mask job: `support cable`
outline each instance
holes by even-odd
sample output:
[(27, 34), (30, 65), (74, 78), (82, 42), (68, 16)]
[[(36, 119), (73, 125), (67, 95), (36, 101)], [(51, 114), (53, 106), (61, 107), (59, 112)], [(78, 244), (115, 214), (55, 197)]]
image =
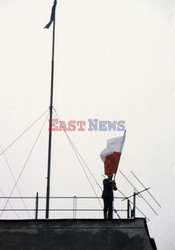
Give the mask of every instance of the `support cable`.
[[(16, 182), (16, 180), (11, 168), (6, 156), (4, 152), (3, 154), (4, 158), (8, 167), (12, 177), (14, 181), (15, 184)], [(17, 184), (16, 186), (17, 188), (23, 203), (24, 207), (25, 208), (28, 215), (31, 220), (31, 217), (27, 209), (27, 207), (25, 203), (19, 188)], [(3, 149), (1, 145), (0, 146), (2, 153), (3, 151)]]
[(70, 142), (72, 141), (69, 141), (76, 156), (80, 164), (87, 179), (92, 189), (95, 194), (95, 195), (98, 200), (101, 207), (102, 207), (102, 205), (94, 188), (85, 170), (85, 168), (84, 168), (79, 156), (75, 148), (74, 149), (74, 144)]
[[(9, 204), (11, 208), (15, 214), (18, 219), (20, 219), (20, 218), (13, 207), (10, 201), (9, 200)], [(1, 188), (0, 190), (3, 195), (5, 199), (6, 197), (6, 196)]]
[(28, 162), (31, 155), (38, 140), (44, 127), (44, 124), (45, 126), (47, 120), (49, 116), (49, 114), (48, 114), (45, 120), (44, 121), (44, 122), (35, 141), (30, 152), (29, 153), (29, 154), (26, 160), (20, 173), (12, 190), (9, 196), (3, 209), (0, 215), (0, 218), (3, 214), (4, 210), (5, 210), (8, 203), (13, 193), (15, 188), (16, 188), (17, 184), (18, 183), (21, 176)]
[[(82, 161), (88, 170), (90, 174), (93, 178), (94, 180), (101, 190), (102, 192), (102, 190), (101, 186), (100, 186), (92, 172), (84, 160), (76, 147), (73, 143), (69, 136), (68, 135), (65, 130), (63, 130), (65, 133), (69, 141), (74, 147)], [(55, 109), (54, 110), (59, 121), (60, 123), (60, 118), (59, 118), (57, 113)]]
[(22, 137), (32, 126), (33, 128), (33, 125), (39, 121), (48, 111), (47, 109), (42, 115), (38, 118), (24, 131), (13, 141), (10, 145), (3, 150), (4, 151), (0, 153), (0, 156), (4, 154), (3, 153), (7, 151), (10, 147)]
[[(89, 171), (91, 175), (96, 182), (96, 183), (100, 188), (101, 190), (101, 188), (97, 182), (97, 181), (90, 170), (87, 165), (83, 159), (81, 155), (70, 138), (67, 133), (64, 129), (63, 127), (63, 130), (67, 138), (68, 139), (71, 146), (81, 166), (83, 170), (84, 174), (85, 174), (92, 189), (95, 194), (95, 195), (98, 200), (101, 207), (102, 207), (102, 205), (100, 201), (92, 184), (88, 176), (82, 163), (83, 162)], [(55, 115), (57, 118), (60, 123), (60, 119), (55, 109), (54, 108)]]

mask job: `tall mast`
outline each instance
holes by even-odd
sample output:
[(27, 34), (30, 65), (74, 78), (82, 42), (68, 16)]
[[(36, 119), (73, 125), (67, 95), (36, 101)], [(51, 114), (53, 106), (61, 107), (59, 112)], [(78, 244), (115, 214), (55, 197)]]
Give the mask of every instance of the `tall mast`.
[(54, 3), (52, 9), (50, 20), (48, 24), (44, 27), (48, 29), (53, 22), (53, 26), (52, 45), (52, 51), (51, 70), (51, 80), (50, 99), (50, 103), (49, 110), (50, 114), (49, 119), (49, 134), (48, 151), (48, 162), (47, 177), (47, 181), (46, 200), (46, 219), (49, 218), (49, 210), (50, 192), (50, 182), (51, 164), (51, 157), (52, 139), (52, 123), (53, 105), (53, 95), (54, 77), (54, 59), (55, 41), (55, 13), (57, 2), (57, 0), (54, 0)]

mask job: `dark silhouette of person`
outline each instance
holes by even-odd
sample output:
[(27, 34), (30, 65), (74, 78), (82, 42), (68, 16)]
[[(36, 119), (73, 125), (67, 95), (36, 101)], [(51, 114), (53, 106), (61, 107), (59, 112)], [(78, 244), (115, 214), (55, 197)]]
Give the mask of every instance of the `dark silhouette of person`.
[(116, 184), (114, 180), (112, 180), (113, 176), (113, 174), (110, 174), (107, 179), (104, 179), (103, 182), (103, 191), (102, 196), (104, 203), (104, 210), (103, 208), (104, 215), (104, 219), (113, 219), (113, 199), (114, 201), (113, 190), (117, 191), (115, 190), (117, 190)]

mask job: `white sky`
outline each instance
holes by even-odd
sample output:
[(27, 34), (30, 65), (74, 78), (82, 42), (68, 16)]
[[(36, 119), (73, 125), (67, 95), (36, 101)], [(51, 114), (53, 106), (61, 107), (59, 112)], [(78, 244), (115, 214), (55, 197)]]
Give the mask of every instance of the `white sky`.
[[(140, 198), (136, 199), (138, 206), (151, 220), (148, 225), (151, 236), (154, 237), (159, 250), (172, 249), (175, 245), (174, 230), (175, 218), (174, 214), (175, 196), (175, 141), (174, 134), (175, 120), (174, 116), (175, 102), (175, 4), (173, 0), (131, 0), (120, 1), (116, 0), (59, 0), (57, 5), (56, 30), (55, 67), (54, 106), (62, 120), (84, 120), (93, 119), (117, 121), (124, 119), (126, 123), (127, 135), (120, 164), (120, 168), (129, 178), (138, 189), (142, 191), (142, 187), (134, 178), (129, 171), (133, 171), (150, 190), (162, 206), (161, 210), (146, 193), (145, 197), (158, 213), (157, 217)], [(0, 56), (0, 74), (1, 80), (0, 103), (1, 118), (0, 129), (0, 144), (4, 149), (12, 142), (36, 119), (49, 107), (52, 28), (48, 30), (43, 29), (49, 20), (53, 1), (43, 0), (17, 0), (13, 1), (7, 0), (0, 2)], [(95, 196), (64, 134), (59, 132), (55, 132), (53, 142), (53, 159), (51, 173), (51, 196)], [(35, 196), (38, 191), (40, 196), (45, 196), (46, 189), (48, 124), (47, 123), (42, 134), (19, 181), (19, 187), (23, 196)], [(99, 183), (102, 184), (103, 165), (99, 155), (106, 146), (106, 140), (122, 133), (112, 131), (104, 132), (89, 132), (69, 132), (70, 136)], [(21, 171), (44, 120), (38, 123), (5, 153), (12, 170), (16, 179)], [(0, 160), (1, 167), (0, 188), (8, 196), (15, 185), (3, 156)], [(132, 195), (133, 189), (118, 171), (117, 178), (117, 186), (127, 195)], [(101, 192), (97, 184), (93, 183), (98, 195), (101, 196)], [(15, 189), (13, 196), (20, 195)]]

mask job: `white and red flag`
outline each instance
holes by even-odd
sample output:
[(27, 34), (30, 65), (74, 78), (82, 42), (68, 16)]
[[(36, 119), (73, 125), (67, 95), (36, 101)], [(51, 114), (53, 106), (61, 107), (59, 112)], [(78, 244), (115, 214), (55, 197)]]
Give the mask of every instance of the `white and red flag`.
[(116, 174), (118, 168), (119, 162), (123, 147), (125, 139), (125, 131), (123, 136), (113, 138), (108, 140), (107, 143), (107, 147), (101, 152), (100, 156), (102, 160), (104, 163), (105, 175), (108, 175), (108, 177), (111, 173)]

